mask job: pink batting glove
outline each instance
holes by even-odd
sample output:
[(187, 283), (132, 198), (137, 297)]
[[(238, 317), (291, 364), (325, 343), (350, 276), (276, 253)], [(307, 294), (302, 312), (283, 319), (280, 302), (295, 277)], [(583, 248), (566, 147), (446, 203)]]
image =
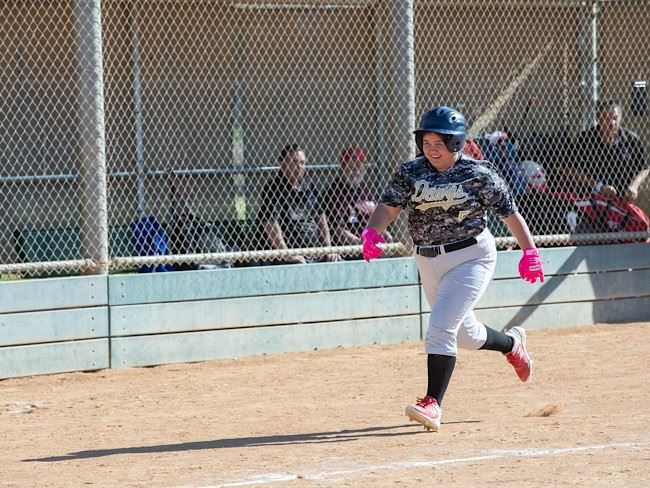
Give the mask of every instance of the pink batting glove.
[(363, 256), (367, 263), (372, 259), (378, 258), (382, 255), (382, 251), (376, 244), (385, 242), (384, 238), (379, 234), (373, 228), (369, 227), (364, 230), (361, 235), (361, 238), (363, 242)]
[(536, 279), (540, 278), (540, 283), (544, 283), (544, 276), (542, 264), (538, 249), (534, 248), (527, 248), (523, 251), (523, 255), (519, 262), (518, 268), (520, 276), (522, 279), (531, 283), (535, 283)]

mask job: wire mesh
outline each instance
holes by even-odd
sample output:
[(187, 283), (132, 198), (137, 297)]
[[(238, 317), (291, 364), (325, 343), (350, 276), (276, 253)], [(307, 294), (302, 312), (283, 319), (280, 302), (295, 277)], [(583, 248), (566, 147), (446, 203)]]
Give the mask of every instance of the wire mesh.
[[(650, 40), (650, 3), (638, 1), (483, 0), (449, 1), (348, 0), (344, 1), (84, 0), (8, 1), (0, 2), (0, 182), (2, 201), (0, 236), (0, 273), (45, 274), (134, 270), (144, 271), (269, 264), (359, 257), (359, 233), (396, 167), (416, 154), (412, 133), (422, 112), (438, 103), (456, 107), (468, 117), (473, 148), (499, 167), (540, 246), (638, 240), (643, 225), (626, 214), (629, 201), (650, 211), (650, 191), (642, 145), (650, 138), (646, 93), (650, 62), (645, 47)], [(616, 99), (626, 131), (613, 142), (610, 154), (580, 134), (597, 123), (597, 102)], [(389, 228), (389, 256), (408, 253), (410, 246), (402, 217)], [(491, 216), (487, 222), (502, 248), (512, 243), (503, 224)]]

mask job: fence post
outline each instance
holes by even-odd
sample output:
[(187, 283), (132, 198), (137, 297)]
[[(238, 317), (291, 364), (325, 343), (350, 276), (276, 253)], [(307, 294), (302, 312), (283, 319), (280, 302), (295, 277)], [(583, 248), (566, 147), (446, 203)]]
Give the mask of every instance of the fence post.
[(415, 80), (414, 57), (415, 53), (414, 42), (414, 13), (413, 0), (389, 0), (389, 50), (388, 54), (389, 84), (388, 92), (390, 96), (394, 97), (392, 117), (389, 117), (391, 126), (389, 130), (390, 135), (389, 144), (393, 146), (389, 153), (402, 162), (415, 156), (415, 144), (412, 132), (415, 128)]
[(581, 76), (582, 106), (582, 129), (588, 129), (594, 125), (596, 116), (595, 110), (599, 97), (600, 80), (599, 79), (599, 61), (598, 57), (599, 43), (599, 19), (600, 9), (599, 0), (593, 0), (585, 6), (585, 12), (580, 40), (580, 44), (582, 61)]
[[(378, 87), (386, 107), (382, 116), (384, 135), (381, 141), (385, 148), (385, 153), (380, 161), (381, 166), (378, 172), (378, 184), (383, 188), (399, 164), (415, 157), (415, 141), (412, 133), (416, 124), (415, 104), (414, 33), (414, 0), (387, 0), (385, 18), (385, 33), (384, 42), (378, 42), (379, 49), (385, 49), (385, 62), (382, 70), (375, 72), (383, 77), (383, 83)], [(404, 241), (407, 237), (405, 219), (401, 218), (392, 227), (398, 240)]]
[(130, 22), (131, 34), (132, 61), (134, 94), (135, 138), (136, 147), (137, 187), (138, 217), (144, 217), (146, 208), (145, 191), (145, 166), (144, 143), (143, 107), (142, 98), (142, 86), (140, 44), (139, 32), (140, 28), (139, 21), (139, 7), (136, 3), (132, 5)]
[(105, 135), (102, 45), (101, 0), (74, 0), (75, 55), (78, 89), (79, 152), (77, 162), (77, 168), (79, 175), (79, 194), (78, 201), (80, 217), (79, 225), (82, 257), (92, 259), (95, 264), (92, 268), (84, 270), (84, 274), (108, 274), (108, 236)]

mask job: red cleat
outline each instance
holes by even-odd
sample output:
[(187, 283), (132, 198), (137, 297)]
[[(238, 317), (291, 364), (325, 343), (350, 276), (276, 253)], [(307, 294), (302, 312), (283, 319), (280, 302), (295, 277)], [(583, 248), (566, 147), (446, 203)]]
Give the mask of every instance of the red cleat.
[(523, 382), (527, 381), (532, 373), (532, 364), (533, 362), (526, 349), (526, 337), (525, 330), (520, 327), (514, 327), (505, 333), (514, 339), (514, 345), (512, 351), (506, 354), (506, 359), (513, 367), (520, 380)]
[(432, 430), (436, 432), (439, 431), (441, 415), (441, 408), (438, 404), (436, 399), (430, 396), (426, 396), (423, 398), (417, 399), (416, 405), (410, 405), (406, 407), (406, 414), (410, 420), (417, 422), (423, 425), (426, 430)]

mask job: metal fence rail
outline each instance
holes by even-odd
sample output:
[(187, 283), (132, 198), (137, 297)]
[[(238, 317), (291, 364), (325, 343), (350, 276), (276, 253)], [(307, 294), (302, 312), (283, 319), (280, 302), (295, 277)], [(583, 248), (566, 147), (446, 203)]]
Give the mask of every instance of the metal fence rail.
[[(607, 217), (601, 227), (575, 202), (588, 200), (592, 190), (569, 175), (579, 161), (600, 161), (603, 155), (579, 148), (580, 133), (597, 123), (597, 102), (611, 98), (620, 102), (623, 126), (635, 132), (647, 147), (650, 131), (646, 92), (650, 62), (646, 47), (650, 42), (650, 3), (631, 0), (602, 1), (542, 0), (340, 0), (228, 1), (206, 0), (53, 0), (34, 2), (7, 0), (0, 5), (0, 274), (45, 275), (56, 273), (101, 273), (146, 267), (185, 269), (209, 264), (234, 265), (270, 264), (294, 259), (319, 260), (334, 252), (353, 259), (360, 251), (354, 238), (396, 167), (416, 153), (412, 132), (422, 111), (438, 103), (457, 107), (468, 117), (472, 139), (484, 156), (499, 166), (540, 245), (549, 246), (588, 242), (615, 242), (650, 237), (624, 222)], [(307, 161), (302, 190), (308, 202), (296, 219), (303, 226), (296, 236), (285, 230), (286, 250), (277, 250), (267, 224), (286, 189), (280, 183), (282, 148), (295, 143), (301, 148)], [(367, 189), (362, 203), (346, 210), (332, 197), (332, 182), (351, 176), (341, 170), (341, 153), (347, 148), (360, 148), (366, 158), (360, 169)], [(623, 196), (644, 162), (627, 160), (610, 167), (604, 182)], [(393, 255), (410, 252), (402, 218), (391, 227)], [(650, 212), (650, 178), (639, 184), (635, 204)], [(493, 217), (487, 222), (502, 247), (511, 244), (504, 227)], [(325, 212), (331, 239), (324, 239), (319, 213)]]

